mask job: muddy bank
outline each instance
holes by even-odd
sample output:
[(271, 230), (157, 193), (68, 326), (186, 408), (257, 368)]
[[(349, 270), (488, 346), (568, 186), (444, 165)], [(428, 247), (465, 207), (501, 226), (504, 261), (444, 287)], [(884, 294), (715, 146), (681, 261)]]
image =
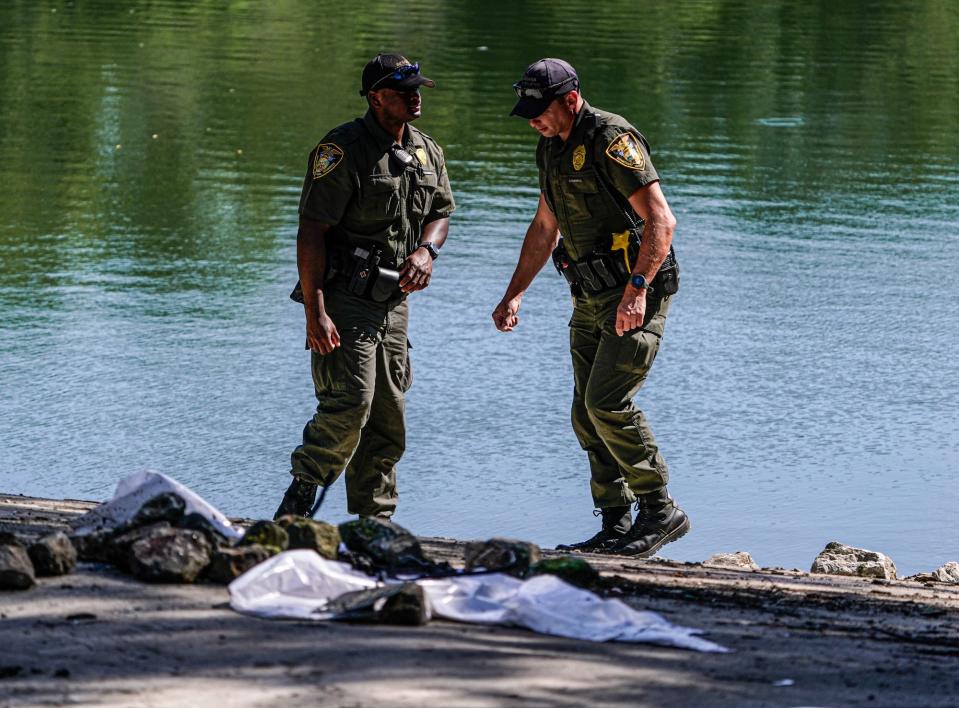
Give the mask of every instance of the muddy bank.
[[(709, 638), (733, 649), (733, 654), (709, 655), (647, 645), (599, 644), (546, 637), (521, 630), (434, 621), (422, 628), (265, 621), (239, 615), (228, 609), (226, 588), (208, 585), (143, 585), (105, 566), (82, 564), (73, 575), (42, 579), (32, 591), (0, 593), (0, 705), (84, 704), (171, 705), (185, 702), (264, 706), (290, 700), (336, 706), (395, 705), (698, 705), (709, 706), (852, 705), (955, 705), (959, 689), (959, 589), (941, 584), (816, 576), (786, 570), (734, 571), (659, 560), (641, 561), (589, 554), (609, 592), (637, 608), (657, 611), (675, 623), (706, 629)], [(65, 526), (68, 519), (91, 508), (91, 503), (0, 495), (0, 529), (31, 537)], [(462, 561), (463, 543), (446, 539), (422, 539), (425, 551), (439, 560)]]

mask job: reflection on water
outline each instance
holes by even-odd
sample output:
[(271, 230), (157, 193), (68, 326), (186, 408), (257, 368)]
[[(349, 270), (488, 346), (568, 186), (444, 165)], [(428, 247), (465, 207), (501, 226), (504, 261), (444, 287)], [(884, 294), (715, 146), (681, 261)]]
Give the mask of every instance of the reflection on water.
[[(412, 328), (416, 382), (409, 398), (409, 451), (401, 466), (401, 521), (420, 533), (473, 537), (508, 534), (552, 545), (592, 533), (585, 457), (568, 428), (571, 374), (566, 346), (569, 303), (560, 280), (544, 272), (524, 301), (521, 327), (509, 336), (494, 332), (488, 315), (507, 282), (536, 197), (533, 131), (509, 113), (512, 81), (538, 56), (563, 56), (578, 67), (591, 103), (627, 115), (648, 137), (676, 217), (683, 283), (652, 378), (640, 397), (672, 466), (671, 488), (692, 516), (694, 532), (667, 550), (671, 557), (698, 561), (714, 551), (748, 549), (762, 564), (804, 567), (832, 539), (888, 551), (906, 573), (954, 559), (959, 531), (942, 522), (956, 506), (959, 304), (950, 270), (959, 255), (956, 161), (959, 156), (958, 11), (950, 4), (705, 1), (691, 3), (421, 2), (343, 7), (338, 3), (118, 3), (101, 2), (6, 3), (0, 10), (0, 306), (0, 429), (3, 490), (48, 496), (105, 497), (119, 476), (147, 466), (172, 474), (232, 514), (268, 515), (285, 487), (288, 455), (313, 407), (300, 311), (285, 298), (294, 279), (295, 208), (308, 151), (328, 128), (363, 111), (357, 89), (359, 68), (376, 51), (399, 48), (422, 62), (439, 87), (425, 93), (422, 127), (444, 145), (460, 208), (433, 286), (414, 297)], [(328, 502), (331, 515), (342, 515), (345, 504), (339, 487)]]

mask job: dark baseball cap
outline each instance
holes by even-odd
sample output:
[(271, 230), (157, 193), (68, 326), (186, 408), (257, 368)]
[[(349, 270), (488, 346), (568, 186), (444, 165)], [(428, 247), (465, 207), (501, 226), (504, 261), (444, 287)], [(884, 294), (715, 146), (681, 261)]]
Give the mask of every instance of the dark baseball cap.
[(525, 71), (521, 79), (513, 87), (518, 99), (510, 114), (529, 120), (537, 117), (543, 113), (554, 99), (580, 87), (576, 70), (564, 60), (553, 58), (545, 58), (531, 64)]
[(369, 91), (389, 88), (404, 91), (409, 91), (424, 86), (431, 88), (435, 86), (435, 82), (420, 74), (419, 64), (411, 62), (400, 54), (378, 54), (365, 65), (362, 74), (362, 87), (360, 91), (360, 96), (365, 96)]

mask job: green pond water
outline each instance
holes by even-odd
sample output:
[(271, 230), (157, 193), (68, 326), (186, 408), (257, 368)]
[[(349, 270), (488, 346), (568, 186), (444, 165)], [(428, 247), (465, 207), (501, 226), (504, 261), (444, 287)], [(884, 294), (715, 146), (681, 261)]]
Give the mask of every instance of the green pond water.
[[(679, 225), (674, 240), (684, 273), (659, 358), (636, 402), (646, 410), (672, 470), (671, 490), (692, 517), (693, 533), (663, 550), (668, 557), (698, 561), (717, 551), (749, 550), (760, 564), (805, 568), (830, 539), (886, 551), (905, 574), (959, 559), (959, 415), (959, 291), (953, 271), (959, 260), (959, 5), (952, 2), (573, 2), (569, 0), (458, 2), (34, 2), (6, 0), (0, 14), (0, 490), (43, 496), (103, 499), (124, 475), (146, 467), (170, 474), (231, 515), (271, 516), (287, 483), (288, 457), (314, 407), (300, 308), (286, 298), (295, 279), (296, 206), (309, 151), (328, 129), (363, 112), (358, 73), (373, 53), (397, 49), (420, 63), (438, 88), (425, 91), (421, 126), (444, 146), (459, 208), (430, 289), (411, 298), (415, 383), (408, 397), (408, 451), (400, 467), (399, 521), (417, 533), (472, 538), (507, 535), (554, 546), (593, 534), (586, 459), (570, 429), (571, 370), (567, 347), (570, 302), (560, 277), (545, 269), (525, 299), (521, 326), (509, 336), (495, 332), (488, 314), (502, 295), (537, 198), (534, 131), (510, 112), (513, 82), (535, 58), (559, 55), (577, 66), (589, 102), (628, 117), (646, 136)], [(342, 484), (329, 495), (324, 517), (345, 518)]]

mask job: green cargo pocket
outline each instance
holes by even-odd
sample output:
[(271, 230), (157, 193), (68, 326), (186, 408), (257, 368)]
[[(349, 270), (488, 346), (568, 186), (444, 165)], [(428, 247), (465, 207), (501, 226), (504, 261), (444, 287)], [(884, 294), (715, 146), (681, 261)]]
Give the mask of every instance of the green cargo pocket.
[(411, 387), (413, 374), (410, 353), (411, 344), (407, 341), (405, 356), (402, 360), (397, 356), (390, 357), (388, 364), (389, 376), (393, 387), (404, 393), (408, 391)]
[(342, 357), (342, 347), (337, 347), (330, 353), (322, 355), (315, 351), (311, 353), (311, 371), (315, 389), (317, 393), (329, 392), (337, 389), (337, 384), (341, 382), (343, 377), (336, 374), (343, 367), (339, 361)]
[(644, 375), (649, 371), (657, 353), (660, 343), (660, 336), (656, 333), (641, 329), (622, 336), (616, 362), (617, 371), (623, 371), (639, 375)]
[(322, 356), (314, 353), (314, 364), (313, 368), (314, 380), (317, 390), (338, 391), (356, 390), (364, 386), (369, 367), (373, 366), (373, 354), (377, 340), (377, 333), (375, 328), (357, 325), (340, 331), (341, 344), (328, 354)]
[(411, 355), (410, 351), (412, 347), (411, 343), (407, 339), (407, 346), (405, 368), (404, 376), (403, 391), (406, 392), (411, 388), (413, 381), (413, 371)]

